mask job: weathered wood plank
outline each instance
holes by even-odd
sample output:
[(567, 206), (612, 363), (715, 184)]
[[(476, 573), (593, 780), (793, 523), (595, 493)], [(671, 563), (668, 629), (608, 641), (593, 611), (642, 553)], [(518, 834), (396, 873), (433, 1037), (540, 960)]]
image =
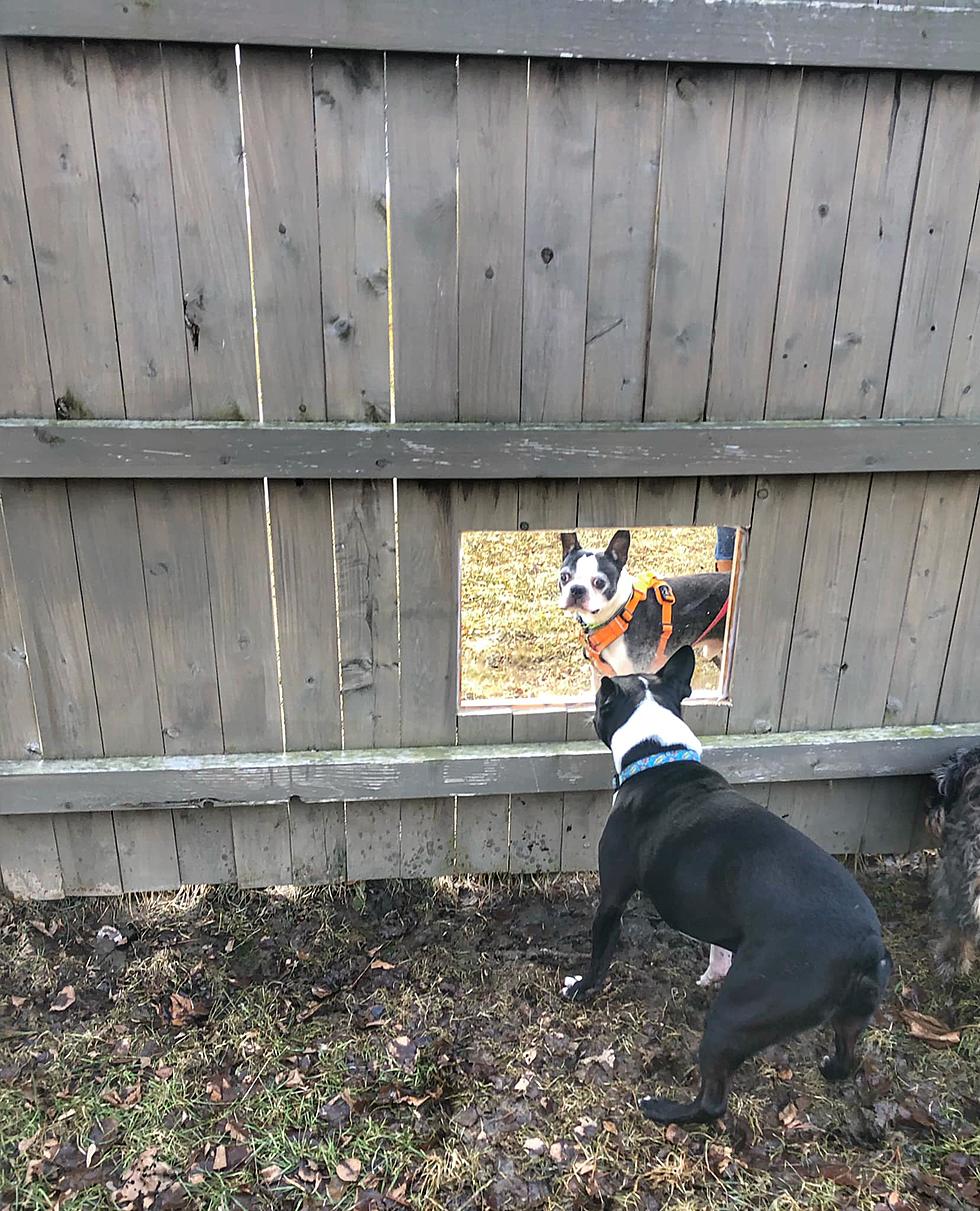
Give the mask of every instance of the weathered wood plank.
[(963, 199), (976, 199), (980, 178), (980, 76), (948, 76), (934, 81), (918, 180), (884, 404), (885, 416), (938, 415), (973, 219), (973, 206)]
[(199, 418), (245, 419), (258, 415), (241, 135), (238, 104), (237, 73), (233, 47), (166, 47), (163, 51), (164, 72), (180, 259), (183, 275), (184, 313), (194, 415)]
[(459, 174), (459, 415), (468, 420), (502, 421), (519, 419), (524, 261), (525, 181), (527, 166), (527, 65), (524, 61), (464, 58), (460, 63), (458, 104)]
[[(0, 783), (6, 815), (69, 812), (72, 819), (111, 810), (146, 810), (141, 804), (202, 804), (205, 815), (213, 810), (210, 804), (255, 804), (256, 808), (296, 796), (306, 802), (347, 800), (356, 803), (429, 797), (433, 795), (560, 794), (566, 791), (599, 791), (610, 786), (612, 765), (607, 750), (597, 742), (571, 742), (349, 750), (318, 754), (290, 753), (215, 754), (202, 757), (106, 758), (0, 762)], [(704, 760), (737, 784), (924, 774), (961, 746), (980, 742), (980, 723), (707, 737)], [(519, 712), (522, 730), (555, 729), (560, 713)]]
[(766, 409), (767, 417), (818, 417), (823, 413), (832, 348), (836, 302), (839, 295), (848, 217), (867, 81), (866, 73), (817, 72), (804, 75), (800, 92), (795, 151), (787, 214)]
[[(555, 872), (561, 870), (562, 828), (564, 808), (564, 795), (560, 793), (538, 793), (537, 786), (532, 794), (526, 786), (511, 795), (509, 873)], [(568, 716), (564, 711), (545, 712), (521, 711), (513, 715), (513, 739), (517, 744), (535, 741), (560, 741), (565, 739)]]
[[(456, 864), (458, 872), (491, 873), (508, 870), (510, 797), (504, 793), (499, 795), (459, 797), (456, 806), (456, 833), (455, 848)], [(509, 710), (494, 713), (461, 715), (458, 721), (458, 740), (461, 745), (477, 743), (508, 743), (512, 737), (512, 717)]]
[(92, 124), (98, 167), (98, 175), (127, 417), (133, 418), (191, 417), (192, 413), (188, 359), (184, 333), (183, 296), (160, 48), (154, 45), (105, 44), (87, 46), (86, 53)]
[(789, 187), (800, 80), (799, 71), (742, 69), (735, 73), (734, 97), (711, 368), (706, 414), (711, 419), (739, 420), (760, 419), (764, 411)]
[(977, 676), (975, 658), (977, 637), (980, 632), (980, 529), (975, 522), (964, 567), (963, 575), (936, 714), (937, 722), (960, 721), (966, 718), (966, 713), (980, 704), (980, 681)]
[(661, 7), (636, 0), (555, 0), (544, 7), (529, 0), (500, 0), (491, 7), (477, 0), (451, 4), (406, 5), (403, 0), (363, 0), (354, 7), (342, 0), (288, 0), (271, 11), (261, 0), (198, 4), (190, 0), (173, 0), (165, 7), (119, 6), (110, 0), (73, 0), (72, 5), (53, 5), (45, 0), (7, 0), (0, 14), (0, 35), (36, 34), (95, 38), (136, 38), (387, 49), (396, 50), (745, 63), (976, 70), (980, 55), (980, 39), (972, 6), (949, 7), (785, 2), (716, 5), (707, 0), (690, 0)]
[(698, 420), (703, 415), (708, 384), (733, 101), (734, 73), (681, 65), (668, 70), (651, 321), (644, 412), (645, 420)]
[(37, 281), (15, 129), (5, 45), (0, 44), (0, 359), (9, 396), (2, 405), (8, 415), (47, 415), (54, 413), (54, 402)]
[(600, 65), (598, 79), (586, 338), (583, 418), (597, 420), (642, 420), (647, 337), (649, 326), (650, 291), (666, 77), (662, 65)]
[(303, 886), (345, 879), (347, 872), (344, 803), (322, 803), (310, 804), (294, 801), (289, 804), (289, 833), (293, 883)]
[(936, 586), (955, 586), (962, 582), (977, 505), (978, 490), (976, 476), (934, 476), (928, 477), (899, 635), (895, 651), (884, 722), (898, 724), (929, 723), (935, 718), (955, 617), (956, 600), (953, 592), (937, 591)]
[(152, 479), (349, 478), (417, 480), (583, 478), (634, 477), (850, 474), (872, 471), (951, 471), (980, 469), (980, 421), (962, 418), (859, 420), (672, 423), (654, 424), (498, 425), (421, 423), (296, 425), (105, 421), (53, 422), (0, 418), (0, 478), (148, 478)]
[(396, 408), (401, 419), (455, 420), (458, 406), (458, 349), (456, 259), (456, 66), (453, 59), (390, 56), (386, 68), (391, 207), (391, 238)]
[(114, 813), (115, 838), (122, 887), (124, 891), (163, 891), (178, 888), (181, 884), (174, 819), (174, 813), (167, 809)]
[[(454, 420), (458, 413), (458, 303), (456, 273), (456, 64), (451, 58), (388, 57), (386, 70), (390, 176), (395, 408), (404, 420)], [(450, 743), (454, 741), (458, 680), (456, 632), (457, 622), (458, 546), (449, 485), (416, 482), (399, 485), (397, 500), (399, 574), (401, 743)], [(448, 874), (453, 860), (454, 806), (451, 797), (401, 804), (400, 870), (403, 878)]]
[(850, 210), (825, 409), (825, 416), (880, 416), (890, 355), (931, 85), (926, 77), (874, 72), (869, 78)]
[(561, 62), (531, 63), (529, 80), (521, 397), (521, 418), (537, 422), (581, 419), (589, 273), (589, 236), (596, 123), (596, 69), (594, 64)]
[[(18, 600), (3, 518), (0, 511), (0, 688), (0, 758), (16, 759), (39, 754), (41, 750)], [(12, 897), (36, 899), (59, 898), (63, 893), (62, 875), (52, 816), (0, 816), (0, 884)]]
[(123, 402), (110, 281), (89, 110), (84, 52), (80, 44), (23, 42), (8, 44), (10, 78), (34, 253), (46, 330), (50, 337), (48, 350), (55, 395), (66, 415), (123, 415)]
[(389, 418), (388, 272), (384, 88), (383, 57), (379, 54), (340, 55), (316, 52), (313, 61), (322, 297), (328, 413), (331, 419), (382, 421)]
[(247, 157), (258, 353), (262, 379), (263, 415), (271, 419), (294, 420), (325, 419), (325, 387), (316, 180), (316, 159), (311, 62), (309, 52), (262, 48), (241, 51), (241, 82), (245, 148)]
[(946, 370), (940, 415), (976, 417), (980, 412), (980, 205), (978, 205), (957, 308), (949, 359)]

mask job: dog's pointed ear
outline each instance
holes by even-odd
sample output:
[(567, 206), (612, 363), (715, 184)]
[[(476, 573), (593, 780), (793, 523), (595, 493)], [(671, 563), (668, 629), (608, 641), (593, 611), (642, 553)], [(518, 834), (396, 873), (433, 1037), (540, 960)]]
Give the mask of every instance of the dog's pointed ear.
[(565, 558), (571, 553), (581, 548), (576, 532), (562, 532), (560, 536), (562, 547), (563, 558)]
[(695, 653), (691, 645), (684, 645), (675, 652), (659, 671), (658, 676), (663, 683), (671, 683), (679, 692), (681, 701), (691, 695), (691, 683), (696, 663)]
[(626, 530), (618, 530), (611, 538), (605, 553), (609, 557), (622, 569), (626, 565), (630, 544), (630, 532)]
[(603, 703), (607, 701), (619, 691), (615, 681), (610, 676), (602, 676), (597, 693), (597, 701)]

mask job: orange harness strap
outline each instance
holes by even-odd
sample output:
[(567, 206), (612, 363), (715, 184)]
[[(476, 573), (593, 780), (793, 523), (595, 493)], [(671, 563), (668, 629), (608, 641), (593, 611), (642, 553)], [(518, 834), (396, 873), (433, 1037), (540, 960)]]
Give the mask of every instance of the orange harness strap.
[(648, 576), (636, 583), (630, 599), (614, 617), (592, 630), (582, 629), (583, 655), (601, 675), (616, 676), (615, 670), (602, 658), (602, 652), (614, 641), (626, 633), (639, 603), (646, 598), (648, 592), (652, 590), (661, 607), (662, 615), (662, 627), (656, 655), (658, 662), (662, 660), (672, 633), (672, 609), (675, 599), (673, 591), (668, 583), (654, 576)]

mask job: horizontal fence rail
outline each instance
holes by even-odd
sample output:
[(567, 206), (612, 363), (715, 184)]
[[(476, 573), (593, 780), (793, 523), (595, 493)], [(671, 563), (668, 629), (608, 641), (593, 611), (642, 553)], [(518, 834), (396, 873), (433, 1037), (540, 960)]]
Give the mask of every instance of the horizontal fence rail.
[[(607, 750), (598, 743), (518, 744), (301, 753), (152, 758), (0, 762), (0, 799), (7, 815), (230, 804), (257, 805), (293, 800), (306, 802), (414, 799), (437, 795), (465, 796), (602, 790), (610, 786), (611, 765)], [(704, 743), (704, 760), (736, 784), (912, 775), (926, 773), (960, 747), (980, 742), (980, 722), (963, 725), (883, 728), (714, 737)]]
[(424, 479), (665, 477), (980, 470), (980, 421), (961, 419), (911, 420), (854, 420), (542, 425), (461, 423), (368, 424), (344, 423), (274, 424), (178, 421), (53, 421), (22, 419), (0, 420), (0, 477), (181, 479), (188, 478), (313, 478)]
[(682, 60), (713, 63), (904, 68), (955, 71), (976, 70), (980, 64), (980, 29), (975, 8), (858, 3), (809, 3), (804, 0), (737, 0), (719, 3), (712, 0), (518, 0), (425, 0), (290, 0), (271, 7), (265, 0), (208, 1), (190, 0), (66, 0), (6, 0), (0, 8), (0, 35), (45, 36), (197, 42), (234, 42), (294, 46), (642, 60)]

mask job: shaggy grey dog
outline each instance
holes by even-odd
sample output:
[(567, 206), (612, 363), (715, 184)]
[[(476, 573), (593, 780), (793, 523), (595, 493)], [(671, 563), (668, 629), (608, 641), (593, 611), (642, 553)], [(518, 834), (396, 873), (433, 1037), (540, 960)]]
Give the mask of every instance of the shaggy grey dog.
[(930, 875), (933, 911), (941, 933), (937, 949), (938, 966), (945, 977), (968, 974), (980, 952), (980, 745), (970, 750), (961, 750), (933, 771), (934, 782), (927, 810), (927, 826), (940, 840), (940, 856)]

